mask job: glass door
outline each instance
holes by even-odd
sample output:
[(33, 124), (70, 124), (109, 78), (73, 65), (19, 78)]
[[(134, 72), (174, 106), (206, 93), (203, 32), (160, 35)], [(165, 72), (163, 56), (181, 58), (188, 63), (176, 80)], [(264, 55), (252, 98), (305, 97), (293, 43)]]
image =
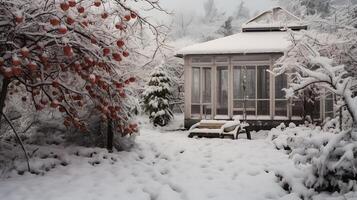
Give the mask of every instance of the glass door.
[(216, 113), (216, 118), (228, 118), (229, 116), (228, 102), (229, 88), (228, 79), (229, 73), (228, 66), (218, 66), (217, 69), (216, 85), (217, 89), (217, 93), (216, 100), (217, 98)]
[(212, 82), (211, 79), (211, 68), (209, 67), (193, 67), (192, 70), (192, 77), (191, 100), (191, 117), (195, 119), (211, 119), (212, 117), (212, 105), (211, 92), (212, 94), (211, 87)]

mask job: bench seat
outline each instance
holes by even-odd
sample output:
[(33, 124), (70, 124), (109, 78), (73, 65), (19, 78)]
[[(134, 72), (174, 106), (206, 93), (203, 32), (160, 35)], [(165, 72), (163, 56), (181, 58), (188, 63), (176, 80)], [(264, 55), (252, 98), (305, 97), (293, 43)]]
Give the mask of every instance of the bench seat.
[(244, 123), (240, 123), (239, 121), (228, 121), (206, 120), (202, 120), (202, 121), (192, 126), (190, 130), (189, 131), (189, 137), (195, 137), (193, 136), (212, 138), (220, 138), (229, 137), (233, 139), (238, 139), (238, 135), (241, 133), (246, 133), (248, 138), (249, 140), (251, 135), (246, 132), (244, 128), (248, 125)]

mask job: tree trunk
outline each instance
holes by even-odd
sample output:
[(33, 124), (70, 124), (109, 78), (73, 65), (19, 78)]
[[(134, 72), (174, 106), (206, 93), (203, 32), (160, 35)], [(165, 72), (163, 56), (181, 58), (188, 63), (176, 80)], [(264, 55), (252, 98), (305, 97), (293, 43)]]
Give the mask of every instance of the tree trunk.
[[(10, 83), (11, 82), (10, 79), (4, 78), (3, 80), (0, 96), (0, 113), (2, 113), (3, 113), (4, 108), (5, 106), (5, 102), (8, 90), (8, 86)], [(0, 114), (0, 127), (1, 129), (1, 125), (2, 115)]]
[(107, 132), (107, 148), (109, 152), (112, 152), (113, 150), (113, 133), (112, 120), (110, 119), (108, 119)]
[(340, 131), (343, 131), (343, 116), (342, 111), (343, 113), (343, 108), (342, 106), (339, 110), (339, 117)]

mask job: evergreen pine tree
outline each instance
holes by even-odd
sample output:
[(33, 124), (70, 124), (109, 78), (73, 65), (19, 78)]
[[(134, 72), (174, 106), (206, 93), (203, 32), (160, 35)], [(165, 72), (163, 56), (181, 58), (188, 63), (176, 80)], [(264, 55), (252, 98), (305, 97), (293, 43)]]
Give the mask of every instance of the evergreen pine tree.
[(217, 32), (219, 34), (223, 35), (224, 37), (232, 35), (234, 32), (232, 24), (233, 18), (234, 17), (229, 17), (220, 28)]
[(148, 114), (151, 121), (155, 126), (159, 125), (160, 126), (166, 126), (173, 117), (172, 112), (169, 107), (169, 101), (172, 95), (171, 90), (171, 80), (163, 68), (161, 64), (160, 66), (156, 67), (150, 76), (150, 79), (143, 94), (144, 100), (144, 111)]

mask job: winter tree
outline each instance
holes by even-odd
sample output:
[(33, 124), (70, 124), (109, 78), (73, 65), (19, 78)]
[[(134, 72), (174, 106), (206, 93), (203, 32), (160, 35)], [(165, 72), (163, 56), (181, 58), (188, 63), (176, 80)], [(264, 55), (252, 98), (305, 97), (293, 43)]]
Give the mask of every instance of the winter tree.
[[(298, 33), (291, 33), (294, 46), (280, 61), (274, 71), (278, 74), (285, 73), (291, 73), (290, 77), (291, 81), (290, 86), (286, 90), (288, 97), (294, 96), (297, 92), (313, 85), (321, 89), (321, 95), (328, 93), (335, 95), (338, 102), (336, 106), (338, 110), (342, 109), (346, 109), (347, 117), (351, 118), (353, 123), (347, 126), (345, 130), (339, 131), (330, 137), (322, 136), (318, 141), (315, 137), (302, 143), (302, 147), (293, 152), (292, 156), (299, 160), (296, 162), (308, 165), (306, 178), (303, 183), (309, 188), (313, 188), (317, 191), (346, 192), (353, 190), (357, 187), (357, 164), (356, 160), (357, 156), (357, 115), (356, 76), (348, 71), (355, 69), (357, 53), (356, 46), (357, 40), (356, 17), (357, 8), (355, 4), (354, 5), (336, 6), (335, 15), (323, 18), (317, 18), (324, 28), (317, 31), (312, 30)], [(333, 29), (336, 31), (331, 35), (330, 31), (323, 32), (323, 30), (330, 30)]]
[(321, 16), (328, 16), (331, 12), (332, 7), (331, 7), (333, 2), (336, 2), (333, 0), (296, 0), (292, 1), (286, 0), (279, 0), (279, 3), (293, 12), (301, 16), (310, 15), (315, 15), (317, 14)]
[(166, 126), (173, 117), (172, 112), (169, 107), (171, 96), (172, 96), (171, 91), (171, 79), (163, 69), (163, 65), (159, 65), (161, 66), (156, 67), (150, 75), (150, 79), (147, 84), (146, 90), (143, 92), (144, 106), (145, 111), (149, 116), (150, 119), (155, 126), (159, 125), (160, 126)]
[(208, 0), (204, 3), (203, 8), (204, 6), (204, 13), (205, 13), (203, 17), (203, 21), (206, 23), (212, 23), (217, 21), (224, 16), (224, 13), (219, 12), (218, 8), (216, 7), (215, 0)]
[(183, 113), (183, 109), (182, 106), (184, 103), (184, 67), (181, 59), (177, 58), (173, 56), (170, 56), (165, 59), (165, 64), (162, 65), (164, 70), (170, 78), (171, 82), (171, 91), (172, 95), (170, 105), (171, 110), (174, 112), (174, 111), (178, 111)]
[(233, 17), (229, 17), (220, 28), (217, 32), (225, 37), (233, 34), (234, 33), (234, 29), (232, 25)]
[[(67, 127), (74, 127), (82, 131), (87, 131), (88, 125), (85, 121), (88, 107), (94, 107), (95, 111), (102, 119), (116, 122), (113, 128), (124, 135), (133, 133), (137, 131), (137, 125), (131, 122), (131, 116), (130, 111), (134, 105), (131, 96), (130, 86), (136, 81), (136, 77), (129, 75), (127, 69), (120, 64), (134, 52), (135, 42), (138, 31), (143, 27), (148, 27), (157, 36), (156, 41), (160, 41), (159, 37), (160, 33), (155, 26), (141, 16), (131, 4), (132, 0), (124, 2), (113, 0), (104, 1), (100, 0), (63, 0), (59, 1), (25, 0), (17, 1), (5, 0), (0, 3), (0, 36), (0, 72), (1, 76), (0, 110), (6, 118), (5, 110), (9, 96), (17, 94), (22, 101), (34, 107), (33, 111), (40, 111), (44, 109), (51, 109), (63, 115), (63, 125)], [(157, 3), (149, 0), (140, 0), (142, 4), (147, 4), (154, 9), (162, 10)]]
[(174, 20), (175, 30), (175, 37), (179, 38), (186, 37), (188, 32), (188, 28), (190, 28), (195, 18), (195, 17), (194, 13), (186, 12), (185, 13), (179, 12), (181, 13), (176, 13)]
[(234, 14), (234, 18), (238, 20), (248, 20), (250, 17), (250, 12), (248, 8), (243, 4), (245, 4), (244, 1), (241, 1), (237, 8), (237, 9)]

